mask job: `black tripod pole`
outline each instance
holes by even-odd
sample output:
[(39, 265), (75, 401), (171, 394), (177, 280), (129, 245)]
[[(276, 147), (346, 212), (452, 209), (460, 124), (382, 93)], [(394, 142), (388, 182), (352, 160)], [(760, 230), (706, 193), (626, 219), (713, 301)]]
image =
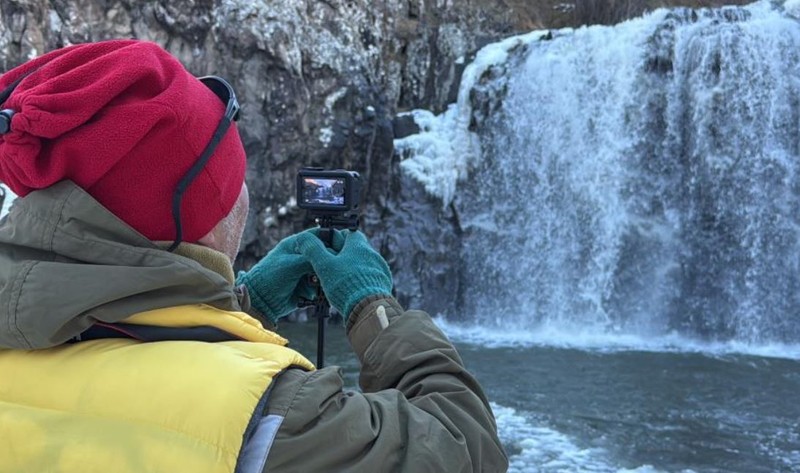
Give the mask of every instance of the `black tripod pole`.
[(319, 289), (318, 297), (315, 303), (315, 311), (314, 315), (317, 319), (318, 327), (317, 334), (318, 338), (317, 343), (317, 368), (324, 368), (324, 345), (326, 321), (330, 314), (330, 306), (321, 289)]
[[(326, 320), (330, 315), (330, 305), (326, 297), (318, 280), (318, 291), (316, 300), (314, 301), (315, 307), (314, 315), (317, 319), (318, 327), (317, 333), (318, 337), (317, 344), (317, 369), (324, 368), (324, 345)], [(319, 232), (319, 237), (326, 247), (331, 247), (333, 238), (333, 229), (326, 225), (325, 221)]]

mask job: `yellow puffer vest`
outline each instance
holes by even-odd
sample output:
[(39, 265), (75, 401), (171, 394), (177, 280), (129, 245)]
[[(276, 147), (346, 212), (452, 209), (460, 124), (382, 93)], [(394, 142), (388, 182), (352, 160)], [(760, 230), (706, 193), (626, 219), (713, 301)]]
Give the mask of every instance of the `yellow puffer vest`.
[(129, 324), (176, 327), (213, 326), (246, 340), (215, 343), (184, 341), (142, 343), (126, 339), (94, 340), (34, 351), (0, 350), (0, 473), (78, 472), (83, 473), (176, 472), (211, 473), (261, 471), (272, 439), (282, 420), (263, 416), (268, 388), (276, 375), (291, 366), (311, 370), (314, 366), (297, 352), (285, 347), (286, 341), (243, 313), (222, 311), (201, 304), (140, 313), (124, 321)]

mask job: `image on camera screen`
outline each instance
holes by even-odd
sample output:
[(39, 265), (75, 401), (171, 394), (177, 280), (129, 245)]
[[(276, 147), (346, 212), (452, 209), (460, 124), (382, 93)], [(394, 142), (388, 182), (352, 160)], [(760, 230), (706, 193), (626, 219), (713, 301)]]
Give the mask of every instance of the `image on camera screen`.
[(303, 177), (303, 203), (310, 204), (340, 206), (345, 204), (345, 178), (321, 178)]

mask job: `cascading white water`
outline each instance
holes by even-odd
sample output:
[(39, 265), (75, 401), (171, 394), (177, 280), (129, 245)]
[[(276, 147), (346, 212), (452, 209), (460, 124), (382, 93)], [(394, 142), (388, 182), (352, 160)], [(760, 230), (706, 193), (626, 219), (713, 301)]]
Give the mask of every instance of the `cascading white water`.
[[(436, 159), (472, 163), (454, 195), (463, 230), (462, 306), (479, 324), (525, 330), (543, 326), (574, 330), (657, 335), (672, 332), (753, 343), (800, 342), (800, 135), (800, 23), (775, 3), (761, 2), (746, 8), (660, 11), (613, 27), (594, 27), (559, 31), (545, 41), (540, 33), (518, 41), (525, 46), (498, 60), (506, 70), (500, 77), (463, 83), (462, 90), (490, 91), (498, 103), (480, 119), (474, 136), (453, 117), (476, 105), (466, 98), (438, 120), (463, 128), (448, 131), (449, 139), (460, 134), (480, 140), (480, 159), (430, 155), (430, 135), (397, 141), (398, 149), (413, 156), (403, 165), (436, 192), (437, 177), (426, 170), (449, 167), (428, 164)], [(423, 123), (425, 130), (436, 132), (438, 127)]]

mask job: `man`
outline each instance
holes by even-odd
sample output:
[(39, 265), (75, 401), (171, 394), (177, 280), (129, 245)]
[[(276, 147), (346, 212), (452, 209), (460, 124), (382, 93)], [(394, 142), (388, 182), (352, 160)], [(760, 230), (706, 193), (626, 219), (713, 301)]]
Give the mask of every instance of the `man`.
[[(387, 264), (359, 232), (336, 232), (332, 250), (324, 247), (313, 229), (287, 238), (236, 282), (232, 268), (248, 209), (244, 151), (234, 122), (239, 107), (232, 89), (223, 79), (191, 77), (177, 60), (153, 43), (127, 40), (72, 46), (42, 56), (0, 76), (0, 180), (19, 196), (0, 229), (0, 472), (382, 472), (505, 471), (507, 466), (488, 401), (450, 343), (423, 312), (404, 311), (391, 296), (391, 276)], [(361, 393), (344, 391), (339, 369), (318, 369), (259, 322), (278, 322), (311, 290), (304, 281), (313, 271), (333, 306), (346, 316), (347, 335), (362, 364)]]

